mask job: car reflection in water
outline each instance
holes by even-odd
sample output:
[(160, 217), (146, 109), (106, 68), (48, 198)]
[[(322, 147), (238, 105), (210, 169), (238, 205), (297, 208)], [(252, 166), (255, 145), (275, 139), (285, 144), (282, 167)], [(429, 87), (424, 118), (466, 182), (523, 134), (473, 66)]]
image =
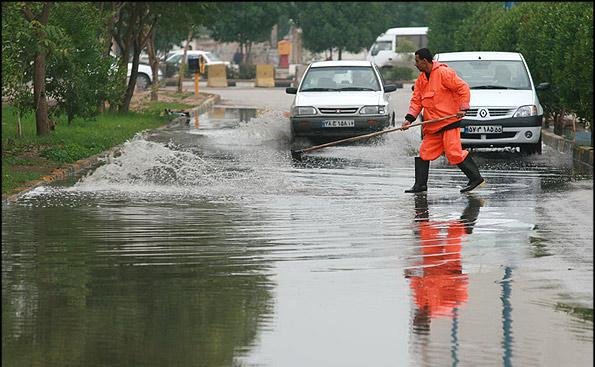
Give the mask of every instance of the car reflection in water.
[(463, 273), (461, 257), (461, 242), (464, 237), (472, 233), (480, 209), (483, 205), (483, 200), (468, 194), (468, 203), (460, 218), (446, 221), (430, 221), (426, 194), (416, 194), (415, 199), (415, 235), (419, 240), (422, 259), (418, 265), (405, 269), (405, 277), (410, 279), (410, 285), (416, 308), (412, 323), (414, 334), (429, 335), (431, 318), (450, 317), (454, 320), (452, 324), (456, 327), (458, 307), (465, 303), (468, 297), (468, 275)]

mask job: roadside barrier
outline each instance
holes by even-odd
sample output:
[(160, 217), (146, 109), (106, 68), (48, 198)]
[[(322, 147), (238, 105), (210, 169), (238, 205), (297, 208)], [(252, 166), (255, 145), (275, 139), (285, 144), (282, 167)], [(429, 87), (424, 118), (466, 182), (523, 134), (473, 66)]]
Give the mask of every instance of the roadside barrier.
[(208, 72), (207, 87), (227, 87), (226, 65), (222, 64), (218, 64), (214, 65), (208, 65)]
[(256, 76), (255, 87), (274, 87), (275, 85), (274, 72), (274, 68), (272, 64), (256, 64)]

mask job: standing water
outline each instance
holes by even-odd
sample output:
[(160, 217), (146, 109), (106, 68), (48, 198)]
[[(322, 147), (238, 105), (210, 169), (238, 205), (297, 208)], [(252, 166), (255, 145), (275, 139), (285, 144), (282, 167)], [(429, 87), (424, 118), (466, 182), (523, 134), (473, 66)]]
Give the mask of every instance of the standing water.
[(291, 161), (288, 122), (281, 112), (219, 107), (168, 129), (142, 134), (125, 143), (118, 155), (76, 182), (40, 187), (2, 208), (2, 281), (3, 366), (87, 366), (435, 366), (439, 365), (526, 366), (592, 366), (593, 357), (592, 177), (574, 175), (565, 157), (547, 149), (541, 157), (523, 157), (513, 152), (476, 152), (477, 160), (488, 185), (465, 196), (458, 191), (467, 181), (461, 172), (441, 159), (431, 163), (428, 194), (412, 195), (403, 193), (413, 182), (413, 163), (419, 132), (411, 131), (389, 134), (374, 143), (331, 147), (304, 155), (303, 162)]

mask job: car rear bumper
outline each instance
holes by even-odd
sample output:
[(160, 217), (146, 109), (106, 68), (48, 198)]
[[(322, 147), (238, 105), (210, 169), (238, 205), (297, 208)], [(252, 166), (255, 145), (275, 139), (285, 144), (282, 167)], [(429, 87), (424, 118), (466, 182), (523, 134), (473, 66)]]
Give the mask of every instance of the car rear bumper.
[[(340, 116), (327, 116), (305, 117), (291, 117), (290, 119), (292, 136), (297, 137), (302, 137), (313, 138), (322, 137), (326, 138), (329, 137), (346, 138), (365, 134), (383, 130), (390, 125), (390, 119), (388, 115), (349, 116), (342, 115)], [(323, 127), (324, 122), (330, 120), (353, 120), (353, 126), (337, 127)]]

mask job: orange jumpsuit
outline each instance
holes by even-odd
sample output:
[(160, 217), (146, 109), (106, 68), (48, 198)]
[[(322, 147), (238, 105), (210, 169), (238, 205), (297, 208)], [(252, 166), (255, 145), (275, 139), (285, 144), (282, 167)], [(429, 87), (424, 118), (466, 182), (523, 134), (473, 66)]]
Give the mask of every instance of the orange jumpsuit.
[(452, 310), (467, 301), (468, 295), (468, 276), (462, 273), (461, 252), (461, 239), (466, 234), (464, 224), (460, 221), (454, 220), (448, 222), (446, 238), (440, 233), (444, 222), (440, 223), (424, 222), (419, 223), (421, 250), (423, 256), (422, 269), (422, 274), (418, 276), (412, 276), (410, 286), (413, 292), (415, 302), (419, 309), (427, 310), (430, 317), (445, 316), (452, 316)]
[[(413, 94), (411, 98), (408, 113), (416, 118), (423, 109), (423, 120), (425, 121), (456, 113), (461, 110), (468, 110), (470, 101), (470, 89), (466, 82), (459, 78), (456, 72), (445, 64), (434, 61), (429, 80), (422, 71), (415, 82)], [(459, 128), (440, 130), (447, 126), (460, 120), (460, 118), (454, 117), (439, 122), (422, 125), (423, 138), (420, 148), (420, 158), (429, 161), (434, 160), (444, 153), (449, 162), (454, 165), (461, 163), (466, 157), (469, 152), (462, 150)]]

